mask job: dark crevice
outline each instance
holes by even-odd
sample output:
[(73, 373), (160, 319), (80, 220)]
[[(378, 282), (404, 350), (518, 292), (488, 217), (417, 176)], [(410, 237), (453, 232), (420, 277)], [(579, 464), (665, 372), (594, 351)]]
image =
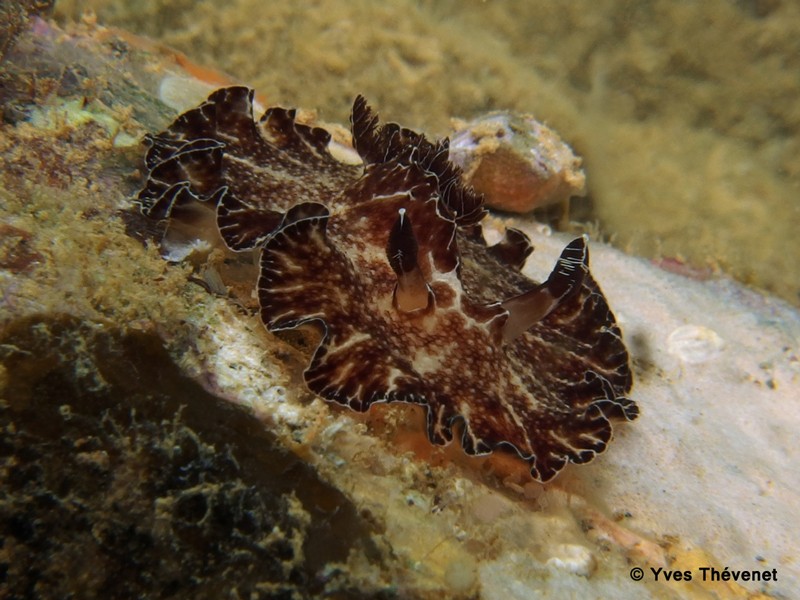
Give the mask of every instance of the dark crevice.
[[(96, 598), (343, 597), (374, 597), (350, 587), (340, 566), (352, 551), (365, 553), (375, 563), (383, 559), (369, 536), (374, 532), (344, 495), (319, 479), (314, 470), (280, 445), (263, 424), (243, 410), (212, 395), (179, 371), (156, 336), (139, 333), (124, 335), (68, 318), (24, 321), (7, 328), (0, 342), (0, 354), (7, 376), (0, 412), (0, 529), (3, 553), (0, 576), (10, 598)], [(294, 551), (299, 540), (303, 553)]]

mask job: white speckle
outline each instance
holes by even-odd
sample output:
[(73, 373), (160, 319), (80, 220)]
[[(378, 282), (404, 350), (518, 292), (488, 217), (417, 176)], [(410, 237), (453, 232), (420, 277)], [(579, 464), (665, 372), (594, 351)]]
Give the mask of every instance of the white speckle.
[(698, 325), (684, 325), (674, 330), (667, 339), (667, 351), (684, 362), (694, 364), (706, 362), (718, 356), (724, 347), (724, 340), (714, 331), (706, 327)]
[(560, 544), (555, 547), (555, 553), (546, 563), (549, 567), (589, 578), (595, 570), (597, 565), (596, 559), (588, 548), (580, 545), (572, 544)]
[(331, 139), (331, 141), (328, 146), (329, 152), (339, 161), (349, 165), (357, 165), (364, 164), (360, 156), (353, 148), (344, 145)]
[(407, 506), (414, 506), (418, 507), (422, 509), (426, 512), (430, 512), (431, 508), (431, 503), (429, 498), (423, 495), (416, 491), (411, 490), (406, 493), (405, 499)]
[(337, 419), (323, 429), (321, 437), (327, 441), (330, 442), (339, 432), (345, 428), (347, 421), (343, 419)]
[(270, 414), (277, 420), (293, 426), (302, 426), (305, 422), (306, 416), (301, 407), (288, 403), (281, 403), (273, 407)]
[(209, 253), (212, 248), (211, 244), (207, 241), (198, 239), (194, 239), (188, 242), (180, 242), (164, 238), (162, 245), (162, 255), (164, 259), (170, 262), (181, 262), (193, 255), (201, 256)]
[(452, 532), (455, 539), (459, 541), (463, 541), (469, 538), (469, 533), (464, 529), (457, 525), (453, 525)]
[(286, 402), (287, 398), (287, 393), (285, 387), (276, 385), (269, 388), (266, 395), (266, 399), (271, 402), (280, 402), (278, 403)]

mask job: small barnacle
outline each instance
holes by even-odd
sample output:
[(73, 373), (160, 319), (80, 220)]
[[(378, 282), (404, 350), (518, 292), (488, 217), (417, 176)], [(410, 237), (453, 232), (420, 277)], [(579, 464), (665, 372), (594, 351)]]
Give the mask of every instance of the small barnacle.
[(464, 183), (461, 169), (450, 160), (448, 140), (431, 142), (423, 135), (391, 123), (382, 125), (361, 96), (355, 100), (351, 117), (353, 144), (364, 164), (342, 164), (327, 151), (328, 133), (296, 122), (294, 111), (272, 107), (256, 122), (252, 113), (252, 91), (237, 86), (215, 91), (203, 105), (182, 115), (164, 132), (151, 137), (146, 162), (151, 174), (138, 200), (146, 216), (182, 221), (198, 210), (212, 214), (221, 240), (234, 255), (260, 252), (257, 291), (262, 321), (271, 332), (303, 327), (317, 332), (315, 347), (303, 377), (309, 389), (323, 398), (363, 412), (376, 402), (402, 401), (422, 405), (427, 411), (427, 435), (434, 444), (448, 444), (458, 429), (465, 452), (475, 455), (511, 448), (529, 464), (533, 478), (550, 481), (568, 462), (585, 463), (605, 449), (612, 435), (611, 419), (636, 419), (638, 406), (626, 396), (632, 383), (627, 351), (607, 301), (590, 273), (586, 237), (570, 242), (543, 284), (532, 281), (520, 272), (533, 247), (525, 234), (510, 228), (496, 245), (486, 245), (480, 224), (486, 213), (482, 196)]

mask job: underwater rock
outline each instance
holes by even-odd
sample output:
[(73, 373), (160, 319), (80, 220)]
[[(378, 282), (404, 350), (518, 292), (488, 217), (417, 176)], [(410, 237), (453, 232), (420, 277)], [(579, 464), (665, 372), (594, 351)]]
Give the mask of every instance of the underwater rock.
[(450, 146), (451, 159), (462, 168), (466, 181), (478, 192), (485, 195), (487, 206), (508, 212), (523, 213), (551, 204), (564, 203), (571, 197), (585, 195), (585, 174), (581, 168), (581, 160), (554, 130), (536, 120), (530, 115), (507, 112), (493, 112), (468, 122), (456, 120)]
[(0, 533), (3, 538), (0, 585), (12, 597), (132, 597), (211, 598), (233, 594), (250, 598), (294, 598), (323, 593), (365, 598), (334, 568), (354, 550), (380, 562), (380, 552), (370, 539), (371, 527), (344, 496), (320, 480), (314, 470), (287, 451), (247, 412), (209, 394), (180, 372), (163, 349), (159, 338), (142, 334), (122, 335), (70, 318), (25, 321), (4, 330), (0, 342), (4, 378), (0, 410)]

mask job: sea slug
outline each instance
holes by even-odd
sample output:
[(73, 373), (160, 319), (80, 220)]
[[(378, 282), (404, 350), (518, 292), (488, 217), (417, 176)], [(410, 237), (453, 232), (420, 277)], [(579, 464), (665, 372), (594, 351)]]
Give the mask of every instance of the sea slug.
[(425, 136), (392, 123), (383, 124), (361, 96), (356, 98), (351, 115), (352, 143), (364, 164), (343, 164), (329, 153), (330, 136), (325, 130), (298, 123), (292, 110), (271, 107), (257, 122), (253, 116), (253, 92), (243, 86), (216, 90), (206, 102), (178, 117), (164, 132), (148, 138), (148, 179), (137, 199), (145, 216), (170, 220), (170, 227), (192, 227), (194, 222), (211, 220), (229, 252), (259, 256), (258, 296), (262, 321), (270, 331), (303, 328), (314, 333), (316, 346), (303, 376), (309, 389), (323, 398), (365, 412), (374, 402), (407, 401), (427, 408), (427, 434), (432, 444), (448, 444), (459, 421), (463, 450), (473, 455), (511, 448), (530, 465), (531, 476), (542, 482), (550, 480), (568, 463), (586, 463), (605, 449), (612, 436), (611, 419), (636, 419), (639, 407), (627, 396), (632, 384), (627, 349), (605, 297), (591, 275), (586, 237), (567, 244), (548, 279), (538, 284), (520, 272), (533, 247), (524, 233), (509, 228), (500, 242), (488, 247), (480, 229), (485, 213), (482, 197), (464, 184), (460, 168), (449, 160), (449, 140), (429, 141)]

